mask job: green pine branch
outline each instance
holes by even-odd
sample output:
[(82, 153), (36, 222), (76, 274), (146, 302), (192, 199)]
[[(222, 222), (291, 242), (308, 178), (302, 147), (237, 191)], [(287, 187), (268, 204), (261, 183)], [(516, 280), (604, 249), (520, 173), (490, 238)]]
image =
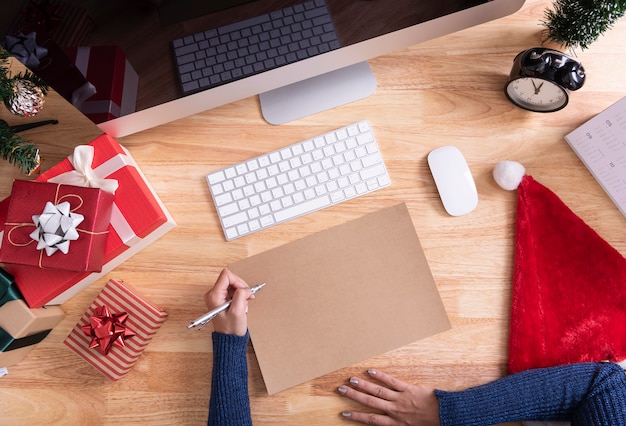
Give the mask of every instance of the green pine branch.
[(545, 9), (545, 19), (541, 24), (546, 27), (546, 36), (544, 41), (552, 41), (572, 49), (578, 48), (582, 50), (586, 49), (606, 31), (613, 27), (616, 21), (626, 13), (626, 0), (553, 0), (552, 9)]
[(15, 133), (7, 125), (0, 125), (0, 156), (11, 164), (18, 167), (21, 173), (28, 175), (38, 172), (41, 162), (38, 146), (30, 141), (23, 139)]
[(16, 134), (7, 126), (0, 126), (0, 154), (4, 160), (18, 167), (22, 173), (29, 175), (40, 166), (38, 147), (34, 144), (24, 140)]
[(9, 98), (13, 95), (13, 90), (10, 84), (8, 84), (10, 73), (8, 65), (8, 60), (9, 54), (4, 50), (0, 47), (0, 101)]

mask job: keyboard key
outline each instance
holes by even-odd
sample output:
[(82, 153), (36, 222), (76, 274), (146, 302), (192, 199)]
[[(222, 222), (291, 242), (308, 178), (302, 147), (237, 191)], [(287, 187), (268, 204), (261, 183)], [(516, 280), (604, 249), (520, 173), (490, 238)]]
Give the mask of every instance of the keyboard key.
[(224, 193), (219, 195), (214, 198), (216, 206), (220, 206), (224, 205), (233, 201), (232, 196), (230, 193)]
[(366, 180), (386, 173), (385, 167), (382, 165), (376, 165), (376, 166), (362, 170), (360, 173), (361, 177), (362, 180)]
[(239, 224), (245, 222), (248, 218), (246, 213), (244, 212), (240, 212), (223, 218), (223, 225), (226, 227), (231, 227)]
[(285, 221), (301, 215), (315, 211), (321, 208), (329, 206), (331, 204), (330, 199), (327, 195), (322, 197), (318, 198), (301, 203), (277, 212), (276, 211), (274, 215), (277, 222)]

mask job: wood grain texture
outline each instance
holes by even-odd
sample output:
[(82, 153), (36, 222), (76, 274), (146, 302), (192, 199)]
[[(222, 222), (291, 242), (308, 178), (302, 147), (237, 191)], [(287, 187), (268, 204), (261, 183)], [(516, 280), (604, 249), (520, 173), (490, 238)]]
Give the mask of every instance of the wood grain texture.
[[(498, 188), (490, 175), (497, 161), (508, 159), (520, 161), (535, 178), (558, 194), (572, 209), (621, 253), (626, 255), (625, 220), (563, 139), (564, 135), (626, 95), (623, 65), (626, 61), (626, 23), (622, 20), (586, 51), (576, 52), (589, 74), (584, 88), (572, 94), (569, 107), (554, 114), (533, 114), (510, 105), (502, 91), (516, 53), (539, 44), (539, 24), (549, 0), (530, 0), (514, 15), (372, 60), (370, 64), (378, 80), (378, 90), (367, 99), (280, 126), (271, 126), (262, 120), (257, 98), (251, 98), (120, 139), (130, 151), (177, 222), (177, 228), (63, 305), (66, 317), (22, 363), (9, 368), (9, 375), (0, 379), (0, 424), (71, 424), (200, 425), (206, 423), (210, 384), (211, 359), (210, 325), (201, 331), (185, 329), (189, 321), (205, 311), (202, 296), (226, 264), (345, 222), (384, 207), (406, 202), (452, 324), (451, 330), (319, 378), (270, 397), (266, 393), (252, 346), (248, 352), (252, 411), (255, 425), (323, 425), (345, 424), (338, 413), (353, 404), (338, 395), (335, 389), (352, 375), (362, 376), (368, 367), (385, 370), (406, 381), (453, 390), (488, 382), (506, 374), (516, 195)], [(365, 118), (370, 120), (392, 178), (390, 188), (229, 243), (224, 240), (205, 180), (207, 172)], [(110, 277), (121, 278), (168, 312), (170, 316), (129, 375), (116, 383), (107, 379), (63, 346), (64, 338)], [(447, 144), (458, 146), (466, 156), (479, 190), (479, 207), (469, 215), (453, 218), (445, 214), (425, 160), (429, 150)], [(48, 168), (100, 133), (97, 128), (52, 92), (39, 119), (59, 118), (60, 124), (23, 133), (39, 145)], [(12, 179), (25, 178), (6, 162), (0, 162), (0, 197), (9, 195)], [(0, 107), (0, 117), (13, 124), (23, 121)]]

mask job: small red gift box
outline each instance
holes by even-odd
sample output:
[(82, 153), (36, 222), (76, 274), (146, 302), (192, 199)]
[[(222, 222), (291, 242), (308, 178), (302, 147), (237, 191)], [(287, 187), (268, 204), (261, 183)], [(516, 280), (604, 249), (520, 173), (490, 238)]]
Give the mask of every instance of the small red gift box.
[[(6, 269), (10, 272), (28, 304), (31, 308), (62, 304), (83, 289), (143, 249), (175, 227), (175, 222), (150, 185), (130, 154), (113, 138), (108, 135), (102, 135), (87, 145), (93, 148), (93, 159), (76, 162), (75, 153), (39, 176), (36, 181), (62, 181), (73, 173), (80, 174), (74, 167), (73, 161), (89, 168), (84, 174), (94, 176), (100, 180), (110, 179), (118, 182), (119, 186), (115, 191), (115, 198), (112, 211), (102, 271), (93, 273), (56, 270), (55, 271), (14, 264), (6, 265)], [(4, 223), (9, 197), (0, 203), (0, 223)]]
[[(110, 379), (118, 380), (130, 371), (162, 324), (166, 319), (168, 314), (160, 308), (144, 298), (133, 289), (121, 281), (110, 279), (103, 289), (64, 341), (66, 345)], [(99, 342), (95, 342), (94, 333), (88, 333), (89, 329), (94, 327), (92, 317), (96, 318), (96, 323), (100, 322), (103, 306), (113, 316), (126, 313), (122, 326), (130, 331), (131, 337), (123, 339), (123, 345), (111, 345), (106, 355), (100, 351)]]
[(90, 84), (96, 88), (96, 93), (77, 107), (96, 124), (131, 113), (135, 112), (138, 86), (138, 75), (129, 63), (120, 47), (116, 46), (84, 46), (80, 47), (68, 48), (65, 51)]
[[(34, 266), (46, 269), (61, 269), (77, 271), (100, 271), (102, 267), (114, 196), (97, 188), (89, 188), (51, 183), (16, 180), (14, 181), (0, 249), (0, 262)], [(62, 216), (56, 207), (65, 203), (75, 219), (77, 214), (84, 218), (75, 227), (68, 223), (67, 231), (73, 231), (75, 240), (66, 239), (58, 234), (62, 233), (60, 223), (70, 221), (70, 215)], [(48, 210), (56, 212), (56, 217), (51, 217), (52, 232), (42, 236), (43, 218)], [(66, 244), (64, 249), (56, 249), (57, 245), (51, 244), (57, 241)], [(51, 242), (46, 246), (44, 239)], [(37, 234), (40, 244), (33, 234)], [(47, 216), (55, 216), (49, 212)], [(54, 229), (59, 229), (55, 234)]]

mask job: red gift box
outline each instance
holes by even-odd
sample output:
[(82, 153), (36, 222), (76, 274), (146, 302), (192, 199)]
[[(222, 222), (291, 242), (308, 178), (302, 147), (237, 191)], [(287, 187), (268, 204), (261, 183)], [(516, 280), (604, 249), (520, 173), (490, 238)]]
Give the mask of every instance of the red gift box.
[(138, 87), (138, 75), (128, 61), (122, 49), (117, 46), (83, 46), (79, 47), (67, 48), (66, 53), (85, 77), (87, 81), (95, 87), (96, 93), (77, 107), (96, 124), (131, 113), (135, 111)]
[[(69, 334), (64, 343), (76, 353), (112, 380), (118, 380), (130, 371), (144, 350), (167, 317), (167, 313), (135, 292), (132, 288), (126, 285), (121, 281), (110, 279), (103, 289)], [(91, 324), (90, 317), (99, 315), (99, 311), (101, 307), (106, 307), (112, 315), (124, 313), (129, 314), (122, 325), (135, 334), (131, 337), (124, 339), (123, 346), (112, 346), (109, 352), (105, 355), (92, 345), (94, 338), (85, 332), (85, 328), (89, 328)]]
[[(28, 305), (33, 308), (49, 304), (53, 305), (62, 304), (83, 289), (149, 245), (174, 227), (175, 222), (150, 185), (130, 154), (113, 138), (108, 135), (102, 135), (89, 144), (93, 149), (93, 160), (88, 162), (93, 170), (87, 174), (92, 174), (101, 179), (114, 179), (119, 183), (113, 205), (102, 271), (93, 273), (42, 269), (20, 265), (6, 265), (6, 269), (12, 274)], [(70, 158), (75, 159), (72, 155), (39, 176), (36, 181), (62, 180), (75, 170)], [(9, 197), (0, 203), (0, 222), (4, 222), (4, 216)]]
[[(5, 222), (2, 244), (0, 248), (0, 261), (43, 268), (62, 269), (77, 271), (100, 271), (102, 267), (114, 195), (95, 188), (89, 188), (41, 182), (15, 180), (13, 185), (8, 212)], [(85, 219), (76, 227), (77, 239), (69, 242), (68, 252), (65, 254), (59, 249), (48, 255), (45, 249), (38, 249), (38, 242), (29, 235), (37, 229), (33, 216), (40, 215), (48, 202), (56, 205), (65, 202), (69, 203), (72, 214), (81, 214)]]

